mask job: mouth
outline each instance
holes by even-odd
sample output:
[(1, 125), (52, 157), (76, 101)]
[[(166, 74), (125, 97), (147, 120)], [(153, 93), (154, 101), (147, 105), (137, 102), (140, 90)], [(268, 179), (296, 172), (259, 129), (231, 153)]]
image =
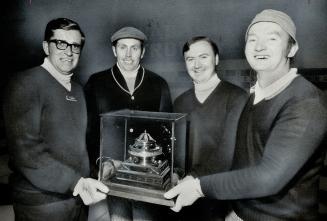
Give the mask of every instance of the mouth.
[(255, 55), (254, 58), (258, 60), (265, 60), (269, 58), (269, 56), (267, 55)]
[(127, 64), (132, 64), (133, 62), (133, 61), (129, 59), (126, 59), (122, 61)]
[(73, 62), (73, 59), (71, 58), (62, 58), (61, 61), (64, 62)]

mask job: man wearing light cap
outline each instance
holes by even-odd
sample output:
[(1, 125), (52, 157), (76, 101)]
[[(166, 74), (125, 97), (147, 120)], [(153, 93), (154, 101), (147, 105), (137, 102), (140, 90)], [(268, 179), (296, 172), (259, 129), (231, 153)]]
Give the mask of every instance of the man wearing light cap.
[(183, 207), (191, 204), (200, 197), (207, 197), (222, 200), (234, 200), (233, 211), (225, 220), (318, 220), (318, 189), (319, 171), (322, 165), (324, 154), (321, 144), (326, 132), (327, 124), (325, 104), (322, 97), (321, 91), (297, 73), (297, 69), (290, 67), (290, 59), (294, 57), (298, 49), (295, 26), (291, 18), (283, 12), (272, 10), (264, 10), (253, 19), (247, 30), (245, 38), (246, 42), (245, 54), (250, 66), (257, 72), (257, 82), (251, 90), (251, 95), (240, 117), (232, 171), (210, 175), (184, 181), (165, 194), (168, 199), (177, 196), (176, 204), (172, 209), (177, 212)]
[[(172, 105), (170, 93), (167, 82), (163, 78), (139, 65), (145, 53), (145, 45), (147, 38), (143, 32), (133, 27), (123, 27), (111, 36), (111, 41), (113, 53), (117, 60), (116, 64), (111, 68), (92, 75), (85, 86), (85, 93), (88, 110), (88, 118), (89, 124), (88, 128), (87, 141), (91, 164), (91, 169), (96, 172), (96, 160), (99, 156), (99, 147), (100, 135), (99, 137), (100, 119), (99, 114), (115, 110), (126, 109), (159, 112), (172, 112)], [(115, 206), (115, 210), (111, 208), (110, 214), (118, 212), (122, 220), (129, 220), (128, 214), (133, 214), (127, 209), (132, 205), (129, 203), (121, 203), (128, 200), (118, 199), (116, 201), (114, 197), (110, 197), (109, 205), (115, 205), (122, 204), (122, 206)], [(137, 220), (134, 216), (139, 217), (144, 220), (148, 219), (142, 214), (136, 214), (134, 210), (132, 219)], [(140, 204), (137, 204), (141, 210), (145, 210)], [(114, 220), (115, 214), (111, 214), (111, 219)], [(129, 130), (131, 133), (133, 130)]]

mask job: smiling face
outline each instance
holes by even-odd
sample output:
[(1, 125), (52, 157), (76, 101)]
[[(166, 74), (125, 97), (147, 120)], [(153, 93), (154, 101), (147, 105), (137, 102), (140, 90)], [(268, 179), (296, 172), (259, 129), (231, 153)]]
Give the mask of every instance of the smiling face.
[(136, 70), (139, 65), (140, 62), (143, 57), (145, 51), (144, 48), (142, 50), (141, 41), (136, 39), (130, 38), (125, 38), (123, 39), (119, 39), (117, 42), (116, 46), (113, 46), (112, 49), (114, 54), (117, 59), (118, 64), (120, 68), (121, 68), (125, 71), (132, 71)]
[(184, 56), (188, 73), (195, 83), (204, 83), (208, 81), (215, 73), (215, 66), (218, 65), (218, 55), (215, 55), (215, 54), (211, 45), (207, 41), (201, 40), (194, 43), (189, 46), (189, 50), (184, 52)]
[[(80, 54), (74, 53), (73, 54), (71, 46), (68, 46), (65, 50), (61, 50), (56, 47), (56, 43), (54, 42), (50, 42), (44, 41), (43, 44), (43, 48), (45, 53), (48, 57), (49, 60), (56, 70), (65, 75), (71, 74), (71, 72), (77, 65), (79, 60)], [(81, 45), (81, 41), (82, 37), (80, 32), (76, 30), (69, 30), (57, 29), (53, 31), (53, 36), (49, 39), (52, 40), (59, 40), (64, 41), (70, 44), (76, 44)]]
[(292, 45), (290, 48), (288, 44), (290, 38), (289, 34), (282, 29), (278, 24), (270, 22), (259, 22), (251, 26), (249, 30), (245, 48), (245, 53), (247, 60), (252, 68), (259, 73), (288, 73), (290, 66), (288, 57), (289, 58), (294, 56), (297, 50), (297, 45)]

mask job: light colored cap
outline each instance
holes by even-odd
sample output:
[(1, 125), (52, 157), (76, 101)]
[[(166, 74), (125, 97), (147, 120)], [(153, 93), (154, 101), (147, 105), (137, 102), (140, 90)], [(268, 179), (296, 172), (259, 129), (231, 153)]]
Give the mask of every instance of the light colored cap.
[(271, 9), (266, 9), (256, 15), (248, 27), (246, 33), (245, 40), (247, 40), (249, 29), (250, 31), (251, 26), (259, 22), (272, 22), (277, 24), (293, 38), (296, 43), (296, 27), (293, 21), (290, 16), (289, 16), (283, 12)]
[(148, 39), (147, 38), (145, 34), (141, 31), (140, 30), (133, 27), (123, 27), (114, 33), (111, 37), (111, 41), (112, 43), (117, 40), (125, 38), (132, 38), (140, 40), (144, 42)]

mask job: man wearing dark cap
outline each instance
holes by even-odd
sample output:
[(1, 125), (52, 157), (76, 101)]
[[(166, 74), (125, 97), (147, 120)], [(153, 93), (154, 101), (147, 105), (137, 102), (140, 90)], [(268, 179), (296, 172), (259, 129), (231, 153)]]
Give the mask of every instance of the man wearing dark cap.
[(321, 144), (326, 134), (327, 126), (326, 104), (321, 91), (303, 77), (297, 73), (297, 68), (290, 68), (290, 59), (294, 57), (298, 49), (295, 25), (291, 18), (283, 12), (269, 9), (257, 14), (248, 27), (245, 38), (246, 42), (245, 51), (246, 58), (250, 65), (257, 72), (257, 81), (251, 92), (251, 95), (240, 117), (232, 170), (224, 173), (218, 173), (188, 180), (178, 185), (164, 195), (168, 198), (177, 197), (176, 204), (172, 209), (177, 212), (184, 206), (190, 205), (199, 198), (203, 196), (222, 200), (234, 200), (233, 211), (226, 220), (252, 220), (257, 221), (268, 220), (272, 221), (291, 220), (318, 220), (318, 200), (319, 174), (324, 158), (324, 148)]
[[(112, 48), (114, 55), (117, 59), (116, 63), (112, 68), (92, 75), (85, 86), (85, 94), (87, 103), (89, 124), (88, 130), (87, 141), (92, 170), (96, 172), (96, 160), (99, 156), (99, 123), (100, 119), (99, 114), (115, 110), (126, 109), (159, 112), (172, 112), (172, 105), (170, 93), (168, 85), (164, 79), (158, 75), (144, 68), (139, 64), (145, 53), (145, 45), (147, 38), (143, 32), (133, 27), (124, 27), (113, 34), (111, 38)], [(108, 204), (113, 205), (113, 197), (111, 197)], [(111, 209), (110, 213), (114, 213), (115, 209)], [(125, 200), (121, 199), (116, 204)], [(131, 206), (128, 202), (126, 205)]]

